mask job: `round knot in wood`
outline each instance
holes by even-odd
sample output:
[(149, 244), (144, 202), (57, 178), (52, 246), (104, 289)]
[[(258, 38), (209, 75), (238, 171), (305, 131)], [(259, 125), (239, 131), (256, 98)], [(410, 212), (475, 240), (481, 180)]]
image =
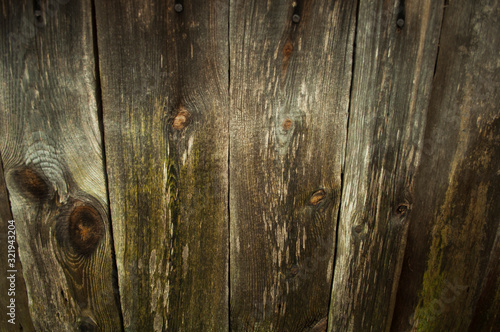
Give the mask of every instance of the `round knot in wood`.
[(86, 205), (82, 205), (74, 208), (69, 217), (69, 236), (71, 244), (78, 253), (84, 255), (88, 255), (95, 251), (100, 241), (104, 234), (104, 227), (102, 219), (98, 212), (93, 207)]
[(318, 205), (326, 196), (326, 194), (325, 190), (321, 189), (319, 190), (318, 190), (312, 194), (309, 200), (309, 204), (313, 205), (314, 206)]
[(408, 209), (408, 205), (406, 204), (400, 204), (396, 209), (396, 213), (400, 215), (402, 215), (406, 214), (406, 213)]
[(35, 171), (30, 168), (24, 168), (13, 173), (13, 178), (19, 188), (20, 193), (32, 199), (40, 201), (44, 201), (48, 199), (51, 191), (49, 186), (42, 176), (41, 176)]
[(189, 122), (191, 115), (185, 108), (181, 107), (174, 118), (172, 124), (173, 128), (177, 130), (181, 130), (185, 128), (189, 123)]
[(283, 129), (286, 131), (290, 130), (290, 128), (291, 128), (293, 124), (292, 120), (288, 119), (286, 119), (282, 124)]

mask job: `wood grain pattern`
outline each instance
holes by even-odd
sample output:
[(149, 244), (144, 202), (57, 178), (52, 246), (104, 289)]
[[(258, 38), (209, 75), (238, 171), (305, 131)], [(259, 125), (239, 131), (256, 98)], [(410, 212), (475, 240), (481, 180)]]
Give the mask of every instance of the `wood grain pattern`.
[[(500, 0), (375, 0), (371, 1), (157, 0), (126, 1), (7, 0), (0, 3), (0, 256), (0, 266), (6, 265), (7, 220), (16, 218), (18, 250), (15, 327), (0, 319), (0, 331), (311, 331), (496, 331), (500, 323), (500, 103)], [(0, 279), (0, 305), (6, 307), (7, 279)]]
[(500, 195), (500, 61), (500, 4), (498, 0), (451, 1), (446, 8), (436, 73), (428, 115), (424, 153), (416, 184), (415, 214), (411, 216), (408, 246), (399, 290), (393, 330), (444, 331), (497, 331), (499, 326), (500, 298), (498, 266), (499, 258), (500, 206), (498, 202)]
[[(16, 242), (15, 259), (15, 267), (13, 270), (17, 270), (15, 282), (15, 296), (12, 297), (15, 299), (15, 316), (14, 325), (8, 322), (11, 317), (5, 314), (1, 316), (0, 323), (0, 331), (34, 331), (33, 325), (29, 310), (25, 281), (22, 272), (22, 266), (20, 261)], [(7, 271), (8, 268), (8, 258), (12, 257), (8, 255), (8, 225), (8, 221), (13, 219), (10, 207), (9, 199), (4, 177), (3, 167), (0, 154), (0, 247), (0, 266)], [(0, 280), (0, 307), (5, 309), (10, 303), (10, 282), (3, 274), (7, 272), (2, 270), (2, 278)]]
[(236, 331), (286, 331), (325, 330), (333, 266), (334, 248), (344, 157), (356, 10), (354, 1), (297, 1), (294, 7), (292, 2), (262, 1), (231, 1), (230, 8), (231, 81), (230, 148), (230, 244), (231, 330)]
[(345, 181), (343, 187), (336, 260), (329, 317), (329, 331), (383, 331), (389, 329), (406, 241), (409, 215), (413, 206), (414, 176), (420, 158), (426, 114), (432, 81), (444, 1), (381, 1), (360, 2), (356, 35), (356, 51), (346, 154)]
[(4, 1), (0, 7), (1, 35), (8, 37), (0, 39), (1, 68), (0, 75), (0, 148), (14, 217), (16, 221), (19, 251), (28, 293), (30, 309), (35, 329), (41, 331), (106, 330), (120, 330), (119, 306), (114, 295), (112, 245), (110, 230), (95, 90), (96, 88), (90, 1), (58, 3), (45, 1)]
[(228, 52), (227, 31), (228, 3), (223, 1), (186, 1), (180, 13), (174, 9), (174, 1), (145, 1), (96, 2), (97, 25), (100, 59), (107, 166), (121, 298), (125, 331), (226, 331), (228, 327), (228, 174)]

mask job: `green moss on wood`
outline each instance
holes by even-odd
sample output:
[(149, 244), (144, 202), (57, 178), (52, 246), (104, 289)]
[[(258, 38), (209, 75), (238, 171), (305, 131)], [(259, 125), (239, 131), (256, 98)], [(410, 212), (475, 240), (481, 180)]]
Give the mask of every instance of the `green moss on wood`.
[[(472, 313), (472, 297), (484, 272), (484, 251), (489, 251), (493, 243), (493, 238), (488, 230), (489, 226), (496, 229), (490, 221), (496, 215), (495, 211), (497, 204), (493, 198), (496, 186), (491, 179), (497, 167), (496, 156), (498, 155), (499, 121), (496, 120), (484, 127), (474, 144), (469, 147), (463, 158), (458, 157), (454, 160), (456, 171), (449, 186), (443, 203), (435, 220), (432, 240), (418, 304), (414, 318), (419, 331), (440, 331), (444, 329), (461, 329), (468, 326)], [(449, 311), (462, 313), (456, 317), (446, 314)]]

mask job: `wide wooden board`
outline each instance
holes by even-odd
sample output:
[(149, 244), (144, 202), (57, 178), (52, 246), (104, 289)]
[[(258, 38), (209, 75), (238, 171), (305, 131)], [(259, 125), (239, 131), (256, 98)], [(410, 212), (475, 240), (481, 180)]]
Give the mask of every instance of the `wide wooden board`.
[(433, 76), (443, 9), (443, 1), (388, 1), (360, 1), (356, 34), (356, 44), (344, 181), (342, 197), (336, 260), (331, 300), (328, 331), (386, 331), (390, 326), (406, 240), (410, 213), (413, 207), (414, 177), (420, 158), (427, 110)]
[(426, 128), (422, 161), (416, 181), (414, 212), (411, 216), (407, 251), (405, 257), (392, 330), (445, 331), (497, 331), (500, 323), (499, 235), (500, 231), (500, 109), (500, 2), (495, 0), (467, 1), (450, 1), (445, 11), (439, 55)]
[(127, 331), (226, 331), (228, 327), (228, 123), (228, 48), (227, 33), (228, 3), (223, 1), (185, 1), (183, 6), (173, 1), (148, 0), (144, 1), (96, 1), (96, 10), (108, 179), (124, 325)]
[(338, 211), (341, 192), (352, 63), (356, 6), (355, 1), (299, 1), (295, 2), (263, 1), (231, 1), (230, 24), (231, 75), (230, 88), (231, 107), (230, 120), (230, 255), (231, 331), (300, 331), (325, 329), (333, 269)]
[(17, 239), (33, 324), (37, 331), (120, 330), (121, 325), (118, 300), (115, 296), (113, 248), (110, 227), (98, 116), (92, 25), (91, 1), (4, 1), (0, 7), (0, 30), (4, 38), (0, 39), (1, 68), (0, 75), (0, 148), (13, 214), (17, 227)]

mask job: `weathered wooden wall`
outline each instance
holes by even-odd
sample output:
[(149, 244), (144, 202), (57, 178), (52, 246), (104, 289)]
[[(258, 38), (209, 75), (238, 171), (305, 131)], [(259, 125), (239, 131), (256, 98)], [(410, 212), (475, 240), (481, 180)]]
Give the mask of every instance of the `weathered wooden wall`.
[(500, 325), (500, 4), (498, 0), (413, 0), (181, 1), (4, 0), (0, 4), (0, 258), (0, 305), (7, 307), (7, 220), (17, 220), (16, 326), (8, 323), (6, 312), (0, 312), (0, 331), (495, 331)]

